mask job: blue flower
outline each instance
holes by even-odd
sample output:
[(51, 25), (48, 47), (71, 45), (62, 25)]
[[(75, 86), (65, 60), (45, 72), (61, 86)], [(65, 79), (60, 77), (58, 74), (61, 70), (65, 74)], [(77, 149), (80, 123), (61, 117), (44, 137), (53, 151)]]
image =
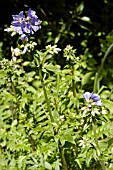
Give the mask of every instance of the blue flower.
[(22, 11), (17, 15), (12, 15), (14, 20), (10, 23), (13, 25), (14, 32), (16, 32), (20, 34), (20, 35), (24, 33), (25, 23), (25, 16), (23, 15), (23, 11)]
[(28, 11), (28, 15), (26, 19), (25, 16), (23, 13), (23, 11), (22, 11), (17, 15), (12, 15), (13, 19), (13, 21), (11, 23), (13, 27), (13, 31), (19, 34), (20, 36), (21, 34), (21, 40), (24, 41), (24, 40), (28, 41), (28, 37), (31, 33), (32, 34), (37, 31), (40, 27), (40, 21), (36, 15), (36, 12), (30, 9)]
[(36, 15), (36, 12), (30, 9), (28, 11), (28, 17), (29, 23), (30, 23), (33, 30), (34, 31), (36, 32), (40, 27), (40, 21)]
[(100, 100), (100, 96), (97, 94), (91, 93), (91, 99), (92, 99), (97, 102), (98, 101)]
[(13, 19), (14, 19), (11, 24), (15, 26), (17, 26), (24, 21), (25, 21), (25, 16), (23, 15), (23, 11), (22, 11), (17, 15), (12, 15)]
[(91, 103), (95, 102), (95, 105), (100, 106), (102, 106), (102, 103), (99, 95), (94, 93), (87, 92), (86, 91), (83, 95), (86, 101), (91, 104)]
[(25, 25), (24, 32), (28, 34), (33, 34), (34, 32), (32, 30), (31, 24), (29, 22), (25, 22)]
[(89, 92), (85, 92), (83, 95), (87, 102), (91, 97), (91, 93)]
[(26, 34), (22, 34), (21, 36), (21, 40), (24, 41), (28, 41), (28, 38)]

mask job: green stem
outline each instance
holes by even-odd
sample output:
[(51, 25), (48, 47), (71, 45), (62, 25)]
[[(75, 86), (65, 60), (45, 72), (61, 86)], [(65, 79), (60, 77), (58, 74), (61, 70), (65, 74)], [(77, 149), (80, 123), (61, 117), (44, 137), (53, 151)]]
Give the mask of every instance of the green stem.
[(13, 93), (16, 99), (17, 105), (19, 110), (19, 102), (17, 98), (16, 91), (14, 85), (14, 84), (11, 79), (11, 84)]
[(28, 138), (31, 145), (33, 151), (36, 151), (35, 145), (31, 134), (27, 136), (29, 137)]
[[(72, 65), (72, 90), (74, 98), (76, 98), (77, 101), (78, 99), (77, 98), (77, 94), (76, 81), (74, 79), (75, 76), (74, 71), (74, 65)], [(79, 113), (78, 109), (78, 105), (76, 103), (76, 112)]]
[[(45, 86), (42, 75), (42, 71), (40, 67), (39, 70), (39, 75), (42, 85), (42, 86), (44, 93), (45, 98), (47, 105), (48, 111), (50, 116), (51, 122), (54, 122), (54, 117), (53, 119), (52, 113), (50, 107), (50, 102), (48, 98)], [(65, 157), (63, 148), (60, 146), (58, 146), (60, 150), (62, 163), (64, 170), (68, 170), (67, 165), (67, 163)], [(58, 78), (57, 81), (58, 84), (56, 85), (60, 84), (58, 83), (59, 81), (59, 76), (56, 78)], [(54, 135), (55, 133), (54, 128), (53, 130)], [(58, 91), (58, 86), (57, 89)]]
[(99, 150), (100, 154), (100, 156), (99, 161), (101, 165), (103, 170), (106, 170), (106, 168), (103, 160), (101, 159), (102, 155), (101, 149), (99, 145), (96, 131), (96, 127), (94, 123), (94, 121), (92, 124), (94, 136), (96, 145), (98, 150)]
[(112, 49), (113, 51), (113, 44), (111, 44), (107, 50), (102, 60), (100, 67), (98, 71), (98, 75), (100, 75), (104, 66), (104, 63), (108, 55), (111, 51)]
[(96, 73), (94, 81), (94, 85), (93, 90), (94, 93), (98, 93), (98, 92), (100, 88), (100, 80), (98, 78), (98, 73)]
[(76, 97), (76, 89), (75, 80), (73, 79), (74, 77), (74, 65), (72, 65), (72, 86), (73, 96)]
[[(47, 106), (47, 107), (49, 114), (51, 122), (54, 122), (54, 118), (53, 118), (50, 106), (50, 102), (48, 98), (45, 86), (43, 79), (41, 65), (39, 68), (39, 75), (41, 82), (44, 94)], [(67, 165), (66, 158), (65, 160), (64, 149), (63, 151), (62, 147), (58, 146), (59, 150), (60, 150), (62, 163), (64, 170), (68, 170)], [(57, 91), (58, 89), (59, 80), (59, 76), (58, 74), (57, 81)], [(53, 133), (55, 134), (55, 132), (53, 128), (51, 129), (53, 129)]]
[(52, 113), (50, 107), (50, 102), (48, 98), (45, 86), (42, 75), (42, 71), (40, 67), (39, 70), (39, 76), (41, 81), (44, 94), (47, 106), (49, 114), (51, 121), (52, 122), (54, 122), (54, 117), (53, 119)]
[(59, 91), (59, 87), (60, 75), (61, 74), (57, 73), (57, 95)]
[(59, 146), (60, 144), (59, 148), (61, 156), (61, 159), (63, 167), (64, 170), (68, 170), (67, 162), (66, 161), (65, 157), (64, 150), (61, 145), (60, 143)]
[(96, 73), (94, 87), (94, 92), (97, 93), (100, 87), (100, 80), (102, 72), (104, 65), (106, 59), (108, 55), (113, 49), (113, 44), (111, 44), (107, 50), (101, 62), (101, 64), (97, 73)]
[[(14, 120), (14, 102), (12, 101), (10, 101), (10, 109), (12, 113), (12, 120)], [(12, 85), (9, 85), (8, 80), (6, 80), (6, 82), (8, 86), (8, 90), (11, 95), (12, 93)], [(10, 79), (10, 81), (11, 81), (11, 80)]]
[[(14, 84), (10, 76), (11, 85), (12, 89), (12, 91), (16, 100), (16, 104), (17, 104), (18, 111), (20, 110), (19, 107), (20, 109), (19, 104), (19, 100), (18, 100), (15, 88)], [(19, 121), (19, 111), (17, 114), (17, 121)]]
[(61, 155), (63, 166), (64, 170), (68, 170), (67, 164), (64, 154), (64, 150), (61, 151)]

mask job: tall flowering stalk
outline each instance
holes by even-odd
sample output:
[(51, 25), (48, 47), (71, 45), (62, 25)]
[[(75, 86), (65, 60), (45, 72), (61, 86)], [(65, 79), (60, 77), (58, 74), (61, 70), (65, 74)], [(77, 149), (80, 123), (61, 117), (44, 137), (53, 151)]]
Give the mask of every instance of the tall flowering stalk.
[(95, 114), (98, 114), (99, 116), (100, 112), (98, 111), (101, 111), (97, 108), (95, 107), (100, 107), (102, 106), (102, 102), (99, 95), (95, 93), (85, 92), (83, 95), (83, 96), (85, 99), (88, 105), (87, 106), (82, 108), (84, 116), (87, 112), (91, 112), (91, 117), (93, 116), (93, 118), (91, 118), (92, 123), (92, 128), (94, 136), (96, 147), (97, 153), (98, 151), (99, 159), (100, 163), (103, 170), (107, 170), (106, 169), (104, 162), (102, 158), (102, 152), (100, 147), (99, 144), (96, 130), (95, 119)]

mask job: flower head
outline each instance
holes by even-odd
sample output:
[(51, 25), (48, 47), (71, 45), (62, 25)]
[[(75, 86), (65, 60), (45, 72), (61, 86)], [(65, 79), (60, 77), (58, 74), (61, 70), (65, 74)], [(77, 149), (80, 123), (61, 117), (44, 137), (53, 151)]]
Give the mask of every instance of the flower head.
[(30, 9), (28, 11), (28, 17), (29, 23), (30, 23), (33, 30), (35, 33), (40, 27), (40, 21), (36, 15), (36, 12)]
[(21, 25), (19, 24), (22, 23), (24, 20), (25, 22), (25, 16), (23, 15), (23, 11), (22, 11), (17, 15), (12, 15), (12, 16), (14, 20), (10, 23), (15, 26)]
[(56, 45), (52, 45), (54, 46), (48, 45), (47, 44), (46, 49), (50, 54), (59, 54), (57, 53), (61, 51), (61, 49), (56, 47), (58, 46)]
[(20, 35), (24, 33), (25, 23), (25, 16), (23, 15), (23, 11), (22, 11), (17, 15), (12, 15), (13, 19), (13, 21), (11, 23), (13, 27), (14, 32), (16, 32), (20, 34)]
[(40, 21), (36, 15), (36, 12), (30, 9), (28, 11), (28, 16), (24, 17), (26, 16), (24, 14), (22, 10), (18, 15), (12, 15), (13, 19), (12, 23), (11, 21), (12, 27), (14, 29), (10, 30), (12, 29), (6, 29), (4, 30), (8, 32), (13, 30), (13, 32), (18, 33), (20, 36), (21, 34), (21, 40), (24, 41), (24, 40), (28, 41), (28, 37), (31, 33), (32, 34), (38, 30), (41, 26), (40, 27), (41, 22)]
[(16, 56), (16, 57), (20, 55), (20, 49), (19, 48), (15, 48), (15, 49), (12, 47), (11, 46), (12, 57)]
[(94, 93), (87, 92), (86, 91), (83, 95), (86, 101), (90, 104), (94, 104), (98, 106), (102, 106), (102, 103), (99, 95)]

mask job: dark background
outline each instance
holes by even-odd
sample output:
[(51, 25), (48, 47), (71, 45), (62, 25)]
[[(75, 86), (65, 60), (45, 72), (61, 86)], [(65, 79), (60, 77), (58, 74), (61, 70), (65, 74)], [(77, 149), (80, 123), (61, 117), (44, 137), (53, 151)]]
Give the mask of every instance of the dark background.
[[(107, 1), (101, 0), (83, 0), (85, 1), (79, 0), (31, 0), (4, 0), (0, 2), (0, 41), (3, 42), (3, 51), (7, 45), (11, 45), (13, 44), (15, 40), (12, 41), (10, 37), (6, 32), (4, 34), (4, 28), (9, 27), (12, 20), (12, 15), (18, 14), (21, 11), (25, 11), (29, 9), (35, 10), (38, 16), (41, 21), (46, 21), (49, 23), (45, 26), (42, 26), (41, 30), (36, 33), (34, 35), (37, 42), (38, 42), (40, 38), (39, 46), (40, 48), (44, 48), (47, 44), (53, 43), (54, 45), (54, 40), (58, 35), (60, 32), (61, 34), (58, 43), (58, 44), (61, 48), (67, 46), (65, 45), (70, 44), (74, 46), (74, 48), (77, 48), (77, 53), (79, 54), (84, 53), (85, 47), (81, 45), (81, 41), (87, 40), (86, 44), (89, 49), (90, 52), (93, 56), (98, 58), (98, 54), (99, 54), (101, 50), (100, 45), (100, 39), (105, 39), (106, 35), (112, 31), (113, 29), (113, 1), (111, 0)], [(84, 4), (84, 8), (81, 13), (77, 11), (78, 6), (83, 2)], [(81, 19), (84, 15), (91, 19), (89, 20), (92, 22), (86, 22)], [(61, 27), (60, 22), (60, 21), (64, 22), (65, 28), (61, 33)], [(48, 32), (52, 32), (52, 36), (51, 40), (48, 41)], [(6, 57), (9, 57), (8, 50), (7, 48)], [(100, 31), (101, 35), (97, 36)]]

